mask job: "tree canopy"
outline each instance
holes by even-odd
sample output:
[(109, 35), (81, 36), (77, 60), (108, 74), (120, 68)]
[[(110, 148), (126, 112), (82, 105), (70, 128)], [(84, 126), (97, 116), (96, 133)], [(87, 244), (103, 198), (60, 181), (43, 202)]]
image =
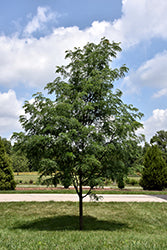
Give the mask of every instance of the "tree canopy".
[[(47, 84), (45, 88), (49, 94), (45, 96), (41, 92), (33, 95), (34, 101), (30, 103), (27, 100), (24, 105), (25, 115), (20, 117), (20, 121), (25, 132), (15, 133), (13, 137), (17, 142), (16, 146), (21, 147), (27, 152), (27, 156), (33, 160), (33, 164), (39, 165), (39, 170), (42, 175), (51, 175), (52, 182), (56, 184), (60, 179), (70, 178), (79, 196), (80, 206), (80, 229), (82, 229), (82, 199), (91, 192), (92, 188), (98, 184), (101, 177), (108, 176), (114, 179), (126, 172), (126, 159), (129, 158), (129, 149), (131, 142), (137, 140), (135, 132), (142, 124), (138, 121), (143, 115), (132, 105), (127, 105), (121, 99), (122, 93), (119, 89), (115, 89), (114, 82), (123, 77), (128, 72), (128, 68), (124, 65), (119, 68), (111, 68), (111, 62), (121, 50), (120, 44), (114, 42), (110, 43), (108, 39), (102, 38), (99, 44), (91, 43), (86, 44), (83, 48), (76, 48), (66, 51), (66, 57), (68, 64), (64, 66), (58, 66), (56, 70), (57, 77), (54, 81)], [(83, 186), (88, 186), (91, 188), (86, 195), (82, 193)]]

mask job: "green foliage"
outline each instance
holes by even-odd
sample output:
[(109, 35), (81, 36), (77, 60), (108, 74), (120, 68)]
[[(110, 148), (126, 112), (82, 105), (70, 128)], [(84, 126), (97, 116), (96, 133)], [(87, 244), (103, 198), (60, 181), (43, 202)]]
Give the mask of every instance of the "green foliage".
[(162, 151), (167, 152), (167, 131), (161, 130), (159, 131), (157, 131), (155, 135), (151, 138), (150, 143), (153, 144), (155, 143)]
[(23, 153), (19, 152), (13, 152), (11, 155), (12, 167), (14, 172), (28, 172), (29, 170), (29, 162), (27, 158)]
[[(141, 174), (143, 170), (144, 166), (143, 165), (139, 165), (135, 162), (132, 166), (132, 167), (129, 168), (129, 170), (128, 174), (131, 176), (141, 176)], [(144, 159), (144, 156), (143, 157)]]
[(157, 132), (156, 133), (152, 138), (151, 137), (150, 143), (154, 145), (157, 145), (160, 149), (162, 152), (163, 157), (167, 163), (167, 131), (161, 130)]
[(134, 178), (126, 178), (126, 184), (128, 184), (134, 186), (139, 184), (139, 181)]
[[(143, 167), (144, 156), (147, 150), (150, 146), (146, 141), (144, 146), (142, 146), (136, 141), (132, 141), (132, 142), (129, 146), (129, 158), (127, 162), (128, 162), (129, 169), (128, 170), (128, 175), (137, 176), (141, 175), (141, 173), (143, 169), (144, 165)], [(141, 142), (144, 141), (144, 137), (142, 138), (141, 136)]]
[(6, 152), (9, 156), (11, 154), (12, 148), (11, 142), (5, 138), (1, 138), (3, 142), (5, 149)]
[(63, 188), (68, 188), (72, 183), (72, 179), (70, 173), (67, 172), (67, 174), (64, 170), (62, 177), (61, 175), (61, 184), (65, 187)]
[(125, 185), (123, 177), (119, 177), (117, 181), (118, 187), (118, 188), (122, 189), (126, 186)]
[(123, 77), (128, 72), (128, 68), (124, 64), (121, 68), (111, 69), (111, 63), (121, 49), (118, 43), (112, 42), (111, 44), (106, 38), (102, 38), (99, 44), (89, 43), (82, 48), (76, 48), (72, 51), (66, 51), (66, 57), (69, 63), (65, 66), (57, 67), (56, 73), (59, 75), (53, 82), (47, 84), (46, 89), (51, 98), (45, 97), (42, 93), (38, 93), (33, 96), (35, 102), (31, 103), (26, 101), (24, 105), (25, 115), (20, 117), (20, 121), (26, 133), (15, 133), (13, 137), (17, 140), (16, 146), (21, 148), (26, 151), (28, 158), (32, 161), (34, 165), (38, 165), (41, 176), (50, 174), (57, 183), (57, 179), (64, 180), (68, 177), (70, 182), (72, 181), (81, 202), (83, 198), (82, 191), (83, 186), (90, 186), (89, 194), (92, 188), (97, 185), (101, 177), (109, 177), (113, 179), (127, 172), (127, 167), (126, 162), (129, 157), (129, 151), (128, 146), (137, 139), (135, 132), (141, 125), (138, 121), (143, 115), (132, 105), (124, 104), (121, 98), (122, 94), (120, 90), (114, 88), (114, 81)]
[(161, 190), (165, 188), (167, 180), (167, 167), (165, 162), (162, 156), (162, 153), (158, 146), (156, 145), (149, 148), (148, 149), (145, 155), (144, 160), (144, 168), (142, 174), (141, 181), (140, 179), (140, 184), (143, 188), (145, 190)]
[(16, 184), (14, 180), (14, 177), (12, 169), (9, 158), (5, 150), (5, 148), (2, 140), (0, 137), (0, 190), (11, 190), (15, 189)]

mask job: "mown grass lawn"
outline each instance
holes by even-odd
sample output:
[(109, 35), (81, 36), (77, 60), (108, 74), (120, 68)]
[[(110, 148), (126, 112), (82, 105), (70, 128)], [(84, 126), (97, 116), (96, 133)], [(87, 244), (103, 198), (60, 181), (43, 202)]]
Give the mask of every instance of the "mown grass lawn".
[(167, 249), (167, 203), (98, 203), (94, 202), (88, 203), (84, 203), (84, 229), (82, 232), (78, 230), (78, 203), (66, 202), (19, 202), (11, 203), (0, 203), (0, 212), (1, 216), (0, 231), (0, 249), (34, 249), (32, 250), (41, 249), (61, 249), (122, 249)]
[(18, 185), (19, 184), (39, 184), (39, 176), (38, 172), (18, 172), (20, 173), (15, 172), (14, 174), (14, 178)]

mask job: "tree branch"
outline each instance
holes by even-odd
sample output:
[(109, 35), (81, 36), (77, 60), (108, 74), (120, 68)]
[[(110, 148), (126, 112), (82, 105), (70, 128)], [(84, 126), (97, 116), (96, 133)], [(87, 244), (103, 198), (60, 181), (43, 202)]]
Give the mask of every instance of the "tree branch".
[(88, 193), (83, 196), (81, 197), (84, 198), (90, 194), (94, 186), (92, 187), (90, 187), (89, 191), (87, 192)]

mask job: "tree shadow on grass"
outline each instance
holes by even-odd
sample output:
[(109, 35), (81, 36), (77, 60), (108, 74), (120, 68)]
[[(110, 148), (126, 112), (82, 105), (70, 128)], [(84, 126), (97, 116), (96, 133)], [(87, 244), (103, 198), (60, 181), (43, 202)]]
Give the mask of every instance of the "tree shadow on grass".
[[(35, 220), (22, 223), (19, 223), (12, 228), (13, 229), (19, 229), (37, 231), (60, 231), (67, 230), (71, 231), (79, 230), (79, 217), (77, 216), (72, 216), (64, 215), (66, 216), (61, 216), (41, 218)], [(90, 216), (83, 216), (83, 225), (84, 223), (83, 229), (84, 231), (97, 230), (102, 230), (111, 231), (120, 230), (124, 228), (128, 228), (127, 224), (114, 221), (112, 221), (98, 220), (97, 218)]]

